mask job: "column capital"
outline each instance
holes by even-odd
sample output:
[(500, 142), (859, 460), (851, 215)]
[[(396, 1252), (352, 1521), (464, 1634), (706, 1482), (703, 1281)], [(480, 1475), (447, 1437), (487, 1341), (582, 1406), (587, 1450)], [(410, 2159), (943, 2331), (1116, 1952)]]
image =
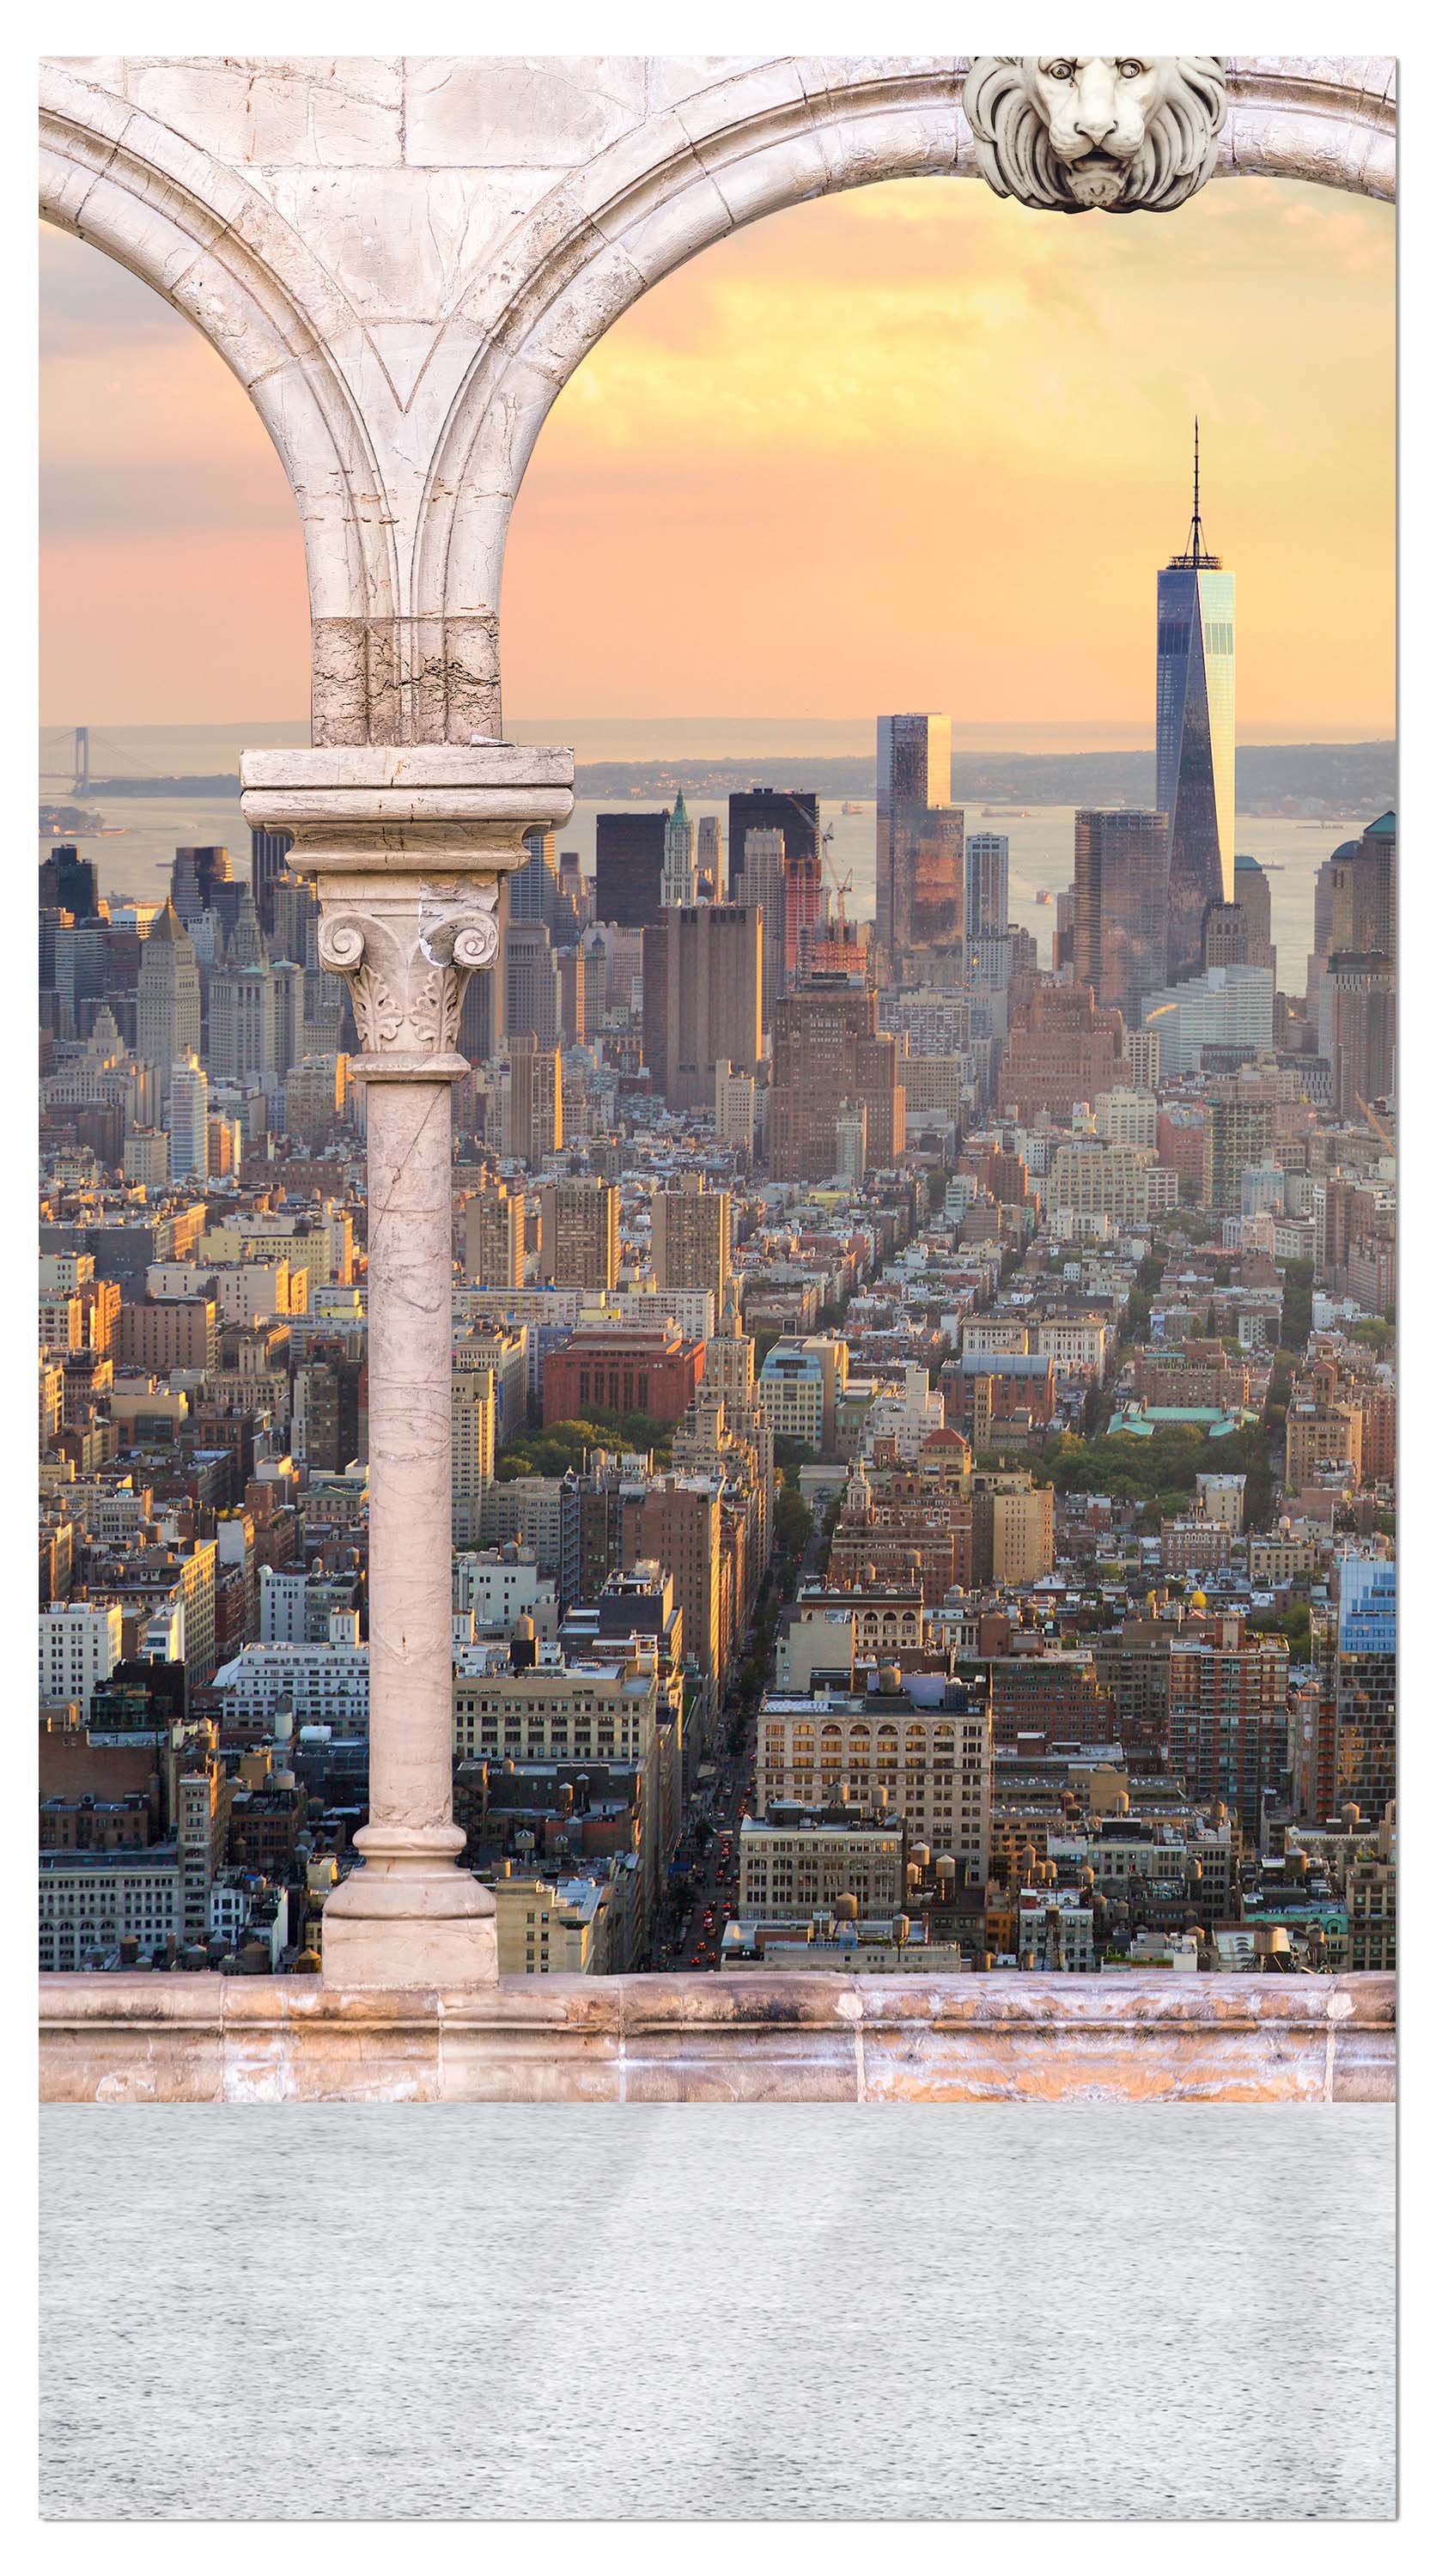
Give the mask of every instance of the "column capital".
[(363, 1052), (351, 1070), (364, 1079), (454, 1081), (469, 1069), (457, 1046), (460, 1011), (469, 973), (496, 963), (499, 952), (498, 901), (502, 876), (523, 863), (523, 835), (566, 821), (573, 807), (571, 751), (490, 741), (478, 744), (250, 751), (241, 756), (242, 811), (251, 825), (292, 834), (291, 868), (313, 878), (320, 904), (319, 957), (323, 966), (348, 980)]

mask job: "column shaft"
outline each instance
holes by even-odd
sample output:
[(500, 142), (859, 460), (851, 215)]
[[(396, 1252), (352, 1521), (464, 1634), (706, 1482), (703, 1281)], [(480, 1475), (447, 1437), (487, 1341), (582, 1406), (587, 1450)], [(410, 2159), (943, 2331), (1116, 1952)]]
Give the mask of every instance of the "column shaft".
[(370, 1814), (372, 1825), (429, 1828), (451, 1824), (452, 1670), (451, 1627), (451, 1098), (449, 1081), (405, 1081), (371, 1077), (366, 1084), (368, 1131), (368, 1350), (370, 1685)]

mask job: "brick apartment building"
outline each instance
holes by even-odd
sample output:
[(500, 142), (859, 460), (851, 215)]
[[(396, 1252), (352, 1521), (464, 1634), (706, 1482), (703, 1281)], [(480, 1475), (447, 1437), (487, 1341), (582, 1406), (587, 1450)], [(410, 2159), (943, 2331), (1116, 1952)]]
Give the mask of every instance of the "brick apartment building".
[(769, 1159), (774, 1178), (824, 1180), (839, 1169), (838, 1123), (846, 1104), (866, 1110), (866, 1161), (873, 1168), (888, 1168), (906, 1148), (906, 1103), (898, 1038), (877, 1028), (877, 994), (856, 978), (814, 976), (804, 988), (778, 998), (774, 1010)]
[(1122, 1017), (1117, 1009), (1098, 1009), (1088, 984), (1043, 986), (1034, 991), (1011, 1028), (997, 1090), (1003, 1108), (1028, 1121), (1044, 1110), (1065, 1123), (1078, 1100), (1090, 1103), (1119, 1084), (1125, 1073)]
[(656, 1326), (648, 1328), (592, 1329), (576, 1332), (562, 1348), (550, 1354), (543, 1364), (544, 1426), (585, 1417), (595, 1410), (619, 1413), (642, 1412), (663, 1423), (681, 1421), (703, 1375), (705, 1343), (685, 1341), (677, 1331)]

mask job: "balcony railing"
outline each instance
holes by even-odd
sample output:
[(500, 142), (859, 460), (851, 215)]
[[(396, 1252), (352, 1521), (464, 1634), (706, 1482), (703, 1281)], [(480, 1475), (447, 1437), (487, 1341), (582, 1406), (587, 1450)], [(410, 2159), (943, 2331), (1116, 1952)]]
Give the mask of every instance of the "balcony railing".
[(507, 1979), (463, 1990), (334, 1988), (318, 1978), (176, 1973), (57, 1974), (41, 1977), (41, 2091), (47, 2101), (112, 2103), (332, 2101), (605, 2102), (1377, 2102), (1394, 2098), (1395, 1979), (1388, 1975), (979, 1974), (929, 1978), (757, 1972), (727, 1975)]

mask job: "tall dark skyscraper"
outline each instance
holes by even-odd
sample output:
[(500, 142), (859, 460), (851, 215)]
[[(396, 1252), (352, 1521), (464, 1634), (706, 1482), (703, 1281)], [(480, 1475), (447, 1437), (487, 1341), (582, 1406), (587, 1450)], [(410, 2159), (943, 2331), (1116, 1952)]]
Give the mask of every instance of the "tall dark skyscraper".
[(951, 727), (949, 718), (929, 713), (879, 717), (877, 729), (876, 941), (891, 971), (911, 945), (965, 936), (963, 813), (951, 802)]
[(70, 912), (76, 921), (96, 919), (99, 912), (96, 865), (92, 860), (80, 857), (77, 846), (61, 844), (51, 850), (39, 866), (39, 902), (42, 909), (64, 910)]
[(260, 923), (267, 936), (275, 929), (275, 886), (285, 871), (287, 855), (292, 846), (292, 835), (283, 831), (272, 831), (259, 827), (251, 827), (251, 888)]
[(623, 927), (639, 927), (659, 921), (662, 908), (662, 887), (669, 809), (600, 814), (596, 818), (595, 918)]
[(819, 859), (819, 799), (814, 791), (792, 791), (758, 788), (730, 793), (728, 806), (729, 891), (736, 901), (742, 893), (745, 842), (749, 831), (781, 831), (785, 866), (800, 860)]
[(760, 1061), (762, 965), (766, 926), (758, 902), (666, 907), (659, 925), (644, 928), (643, 944), (644, 1056), (656, 1086), (671, 1106), (684, 1109), (714, 1106), (716, 1062), (726, 1059), (735, 1073), (755, 1074)]
[(1207, 548), (1200, 515), (1199, 450), (1194, 453), (1193, 510), (1187, 546), (1158, 576), (1157, 689), (1157, 807), (1168, 816), (1168, 978), (1177, 979), (1200, 970), (1202, 921), (1209, 903), (1234, 900), (1235, 578)]

